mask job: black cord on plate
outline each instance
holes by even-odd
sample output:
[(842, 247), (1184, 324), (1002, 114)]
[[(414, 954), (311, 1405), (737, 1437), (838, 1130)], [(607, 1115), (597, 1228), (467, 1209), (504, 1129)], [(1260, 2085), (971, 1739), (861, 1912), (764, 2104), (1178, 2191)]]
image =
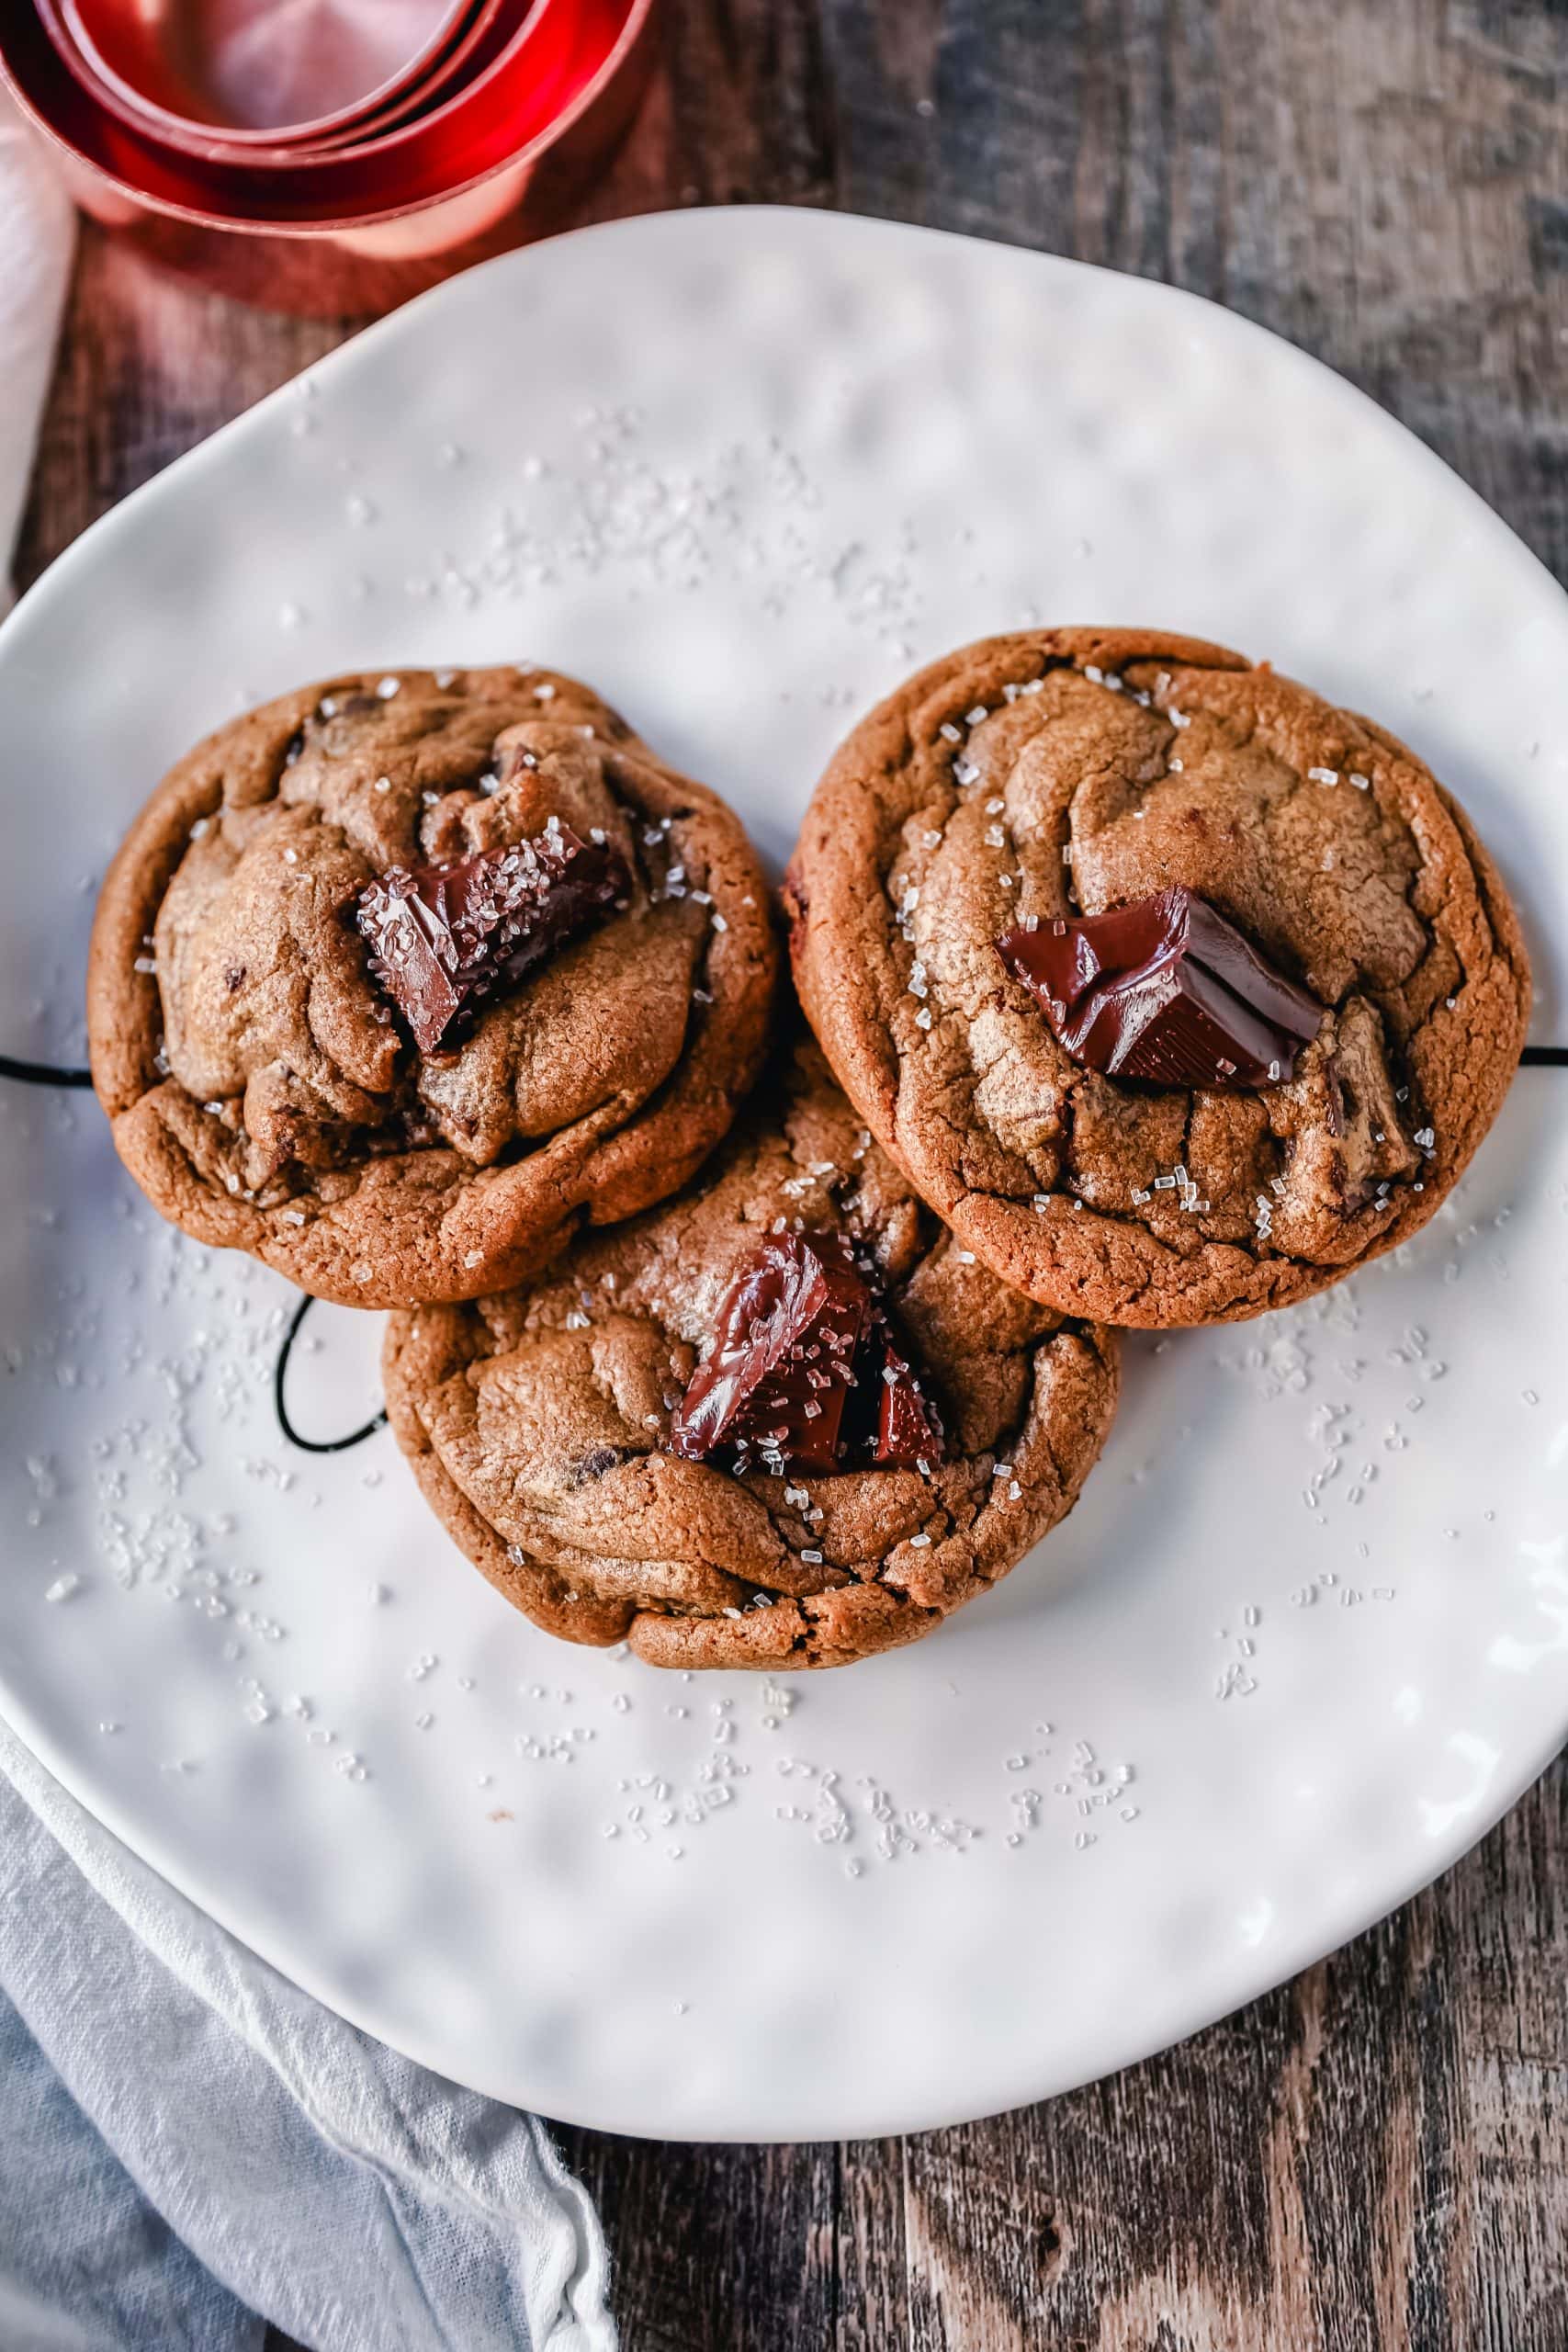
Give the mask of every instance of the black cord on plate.
[(337, 1453), (367, 1441), (387, 1424), (387, 1415), (384, 1408), (360, 1429), (341, 1438), (320, 1442), (300, 1435), (293, 1426), (287, 1408), (285, 1386), (288, 1369), (294, 1343), (309, 1311), (317, 1303), (312, 1296), (303, 1297), (290, 1320), (276, 1363), (274, 1385), (274, 1400), (278, 1422), (286, 1439), (297, 1448), (313, 1453)]
[[(279, 1425), (287, 1441), (301, 1451), (322, 1454), (341, 1453), (366, 1442), (388, 1423), (384, 1408), (357, 1430), (337, 1439), (320, 1441), (304, 1437), (294, 1428), (288, 1414), (285, 1393), (287, 1374), (295, 1340), (315, 1299), (308, 1295), (301, 1300), (289, 1323), (275, 1370), (274, 1402)], [(45, 1065), (0, 1055), (0, 1079), (32, 1085), (54, 1085), (75, 1089), (91, 1088), (92, 1078), (89, 1070)], [(1520, 1059), (1525, 1066), (1568, 1069), (1568, 1046), (1526, 1046)]]
[[(89, 1089), (93, 1084), (91, 1070), (42, 1064), (0, 1055), (0, 1079), (33, 1085), (55, 1085), (76, 1089)], [(1568, 1068), (1568, 1046), (1525, 1046), (1520, 1057), (1523, 1066)]]
[[(275, 1371), (274, 1397), (278, 1422), (286, 1439), (299, 1449), (314, 1453), (333, 1453), (347, 1450), (367, 1440), (386, 1424), (387, 1417), (384, 1409), (359, 1430), (339, 1439), (320, 1442), (303, 1436), (294, 1428), (288, 1415), (285, 1395), (287, 1371), (295, 1339), (314, 1299), (303, 1297), (290, 1321)], [(90, 1070), (37, 1063), (0, 1054), (0, 1079), (28, 1085), (86, 1089), (93, 1085)]]
[(26, 1084), (41, 1086), (53, 1085), (76, 1089), (88, 1089), (93, 1083), (90, 1070), (47, 1065), (0, 1055), (0, 1078)]

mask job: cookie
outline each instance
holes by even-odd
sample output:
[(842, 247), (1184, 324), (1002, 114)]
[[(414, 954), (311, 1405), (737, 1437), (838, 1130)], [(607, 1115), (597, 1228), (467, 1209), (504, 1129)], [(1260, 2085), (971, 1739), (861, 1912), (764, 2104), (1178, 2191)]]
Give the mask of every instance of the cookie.
[[(682, 1196), (609, 1234), (584, 1236), (534, 1283), (468, 1305), (422, 1307), (390, 1318), (384, 1360), (389, 1418), (428, 1500), (464, 1552), (514, 1604), (549, 1632), (586, 1644), (620, 1643), (660, 1667), (788, 1668), (840, 1665), (918, 1638), (1011, 1567), (1071, 1507), (1105, 1440), (1118, 1389), (1114, 1335), (1060, 1317), (998, 1282), (941, 1226), (858, 1123), (813, 1045), (803, 1045), (790, 1068), (765, 1080), (723, 1151)], [(772, 1283), (785, 1260), (807, 1279)], [(840, 1307), (858, 1317), (852, 1332), (835, 1323)]]
[(1154, 1328), (1227, 1321), (1303, 1299), (1417, 1232), (1450, 1193), (1497, 1113), (1524, 1043), (1531, 986), (1518, 921), (1493, 863), (1460, 807), (1405, 747), (1375, 725), (1222, 648), (1152, 632), (1063, 628), (988, 639), (919, 673), (853, 729), (812, 799), (784, 888), (798, 991), (835, 1071), (862, 1118), (963, 1243), (1004, 1279), (1063, 1313)]
[(581, 1224), (624, 1218), (678, 1189), (726, 1132), (764, 1053), (777, 961), (764, 877), (739, 820), (713, 793), (667, 767), (588, 687), (545, 669), (497, 668), (344, 677), (284, 696), (220, 729), (175, 767), (139, 818), (107, 874), (88, 965), (88, 1023), (93, 1076), (123, 1161), (161, 1214), (207, 1243), (248, 1250), (318, 1296), (372, 1307), (469, 1296), (516, 1282), (559, 1250)]

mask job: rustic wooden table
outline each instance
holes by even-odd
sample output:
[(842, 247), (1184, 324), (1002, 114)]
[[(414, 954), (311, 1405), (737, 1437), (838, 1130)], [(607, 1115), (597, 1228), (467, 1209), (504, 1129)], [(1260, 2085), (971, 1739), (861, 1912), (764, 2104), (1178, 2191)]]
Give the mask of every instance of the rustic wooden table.
[[(1560, 2352), (1568, 2343), (1568, 1783), (1559, 1766), (1461, 1867), (1378, 1929), (1247, 2011), (1122, 2076), (1029, 2111), (907, 2141), (771, 2150), (658, 2146), (567, 2132), (568, 2150), (604, 2207), (626, 2352)], [(1044, 247), (1195, 288), (1317, 352), (1401, 416), (1471, 481), (1561, 577), (1568, 571), (1568, 14), (1559, 0), (669, 0), (667, 57), (634, 139), (585, 218), (689, 202), (791, 201), (881, 213)], [(248, 313), (154, 276), (94, 232), (85, 239), (21, 559), (29, 577), (113, 501), (348, 332)]]

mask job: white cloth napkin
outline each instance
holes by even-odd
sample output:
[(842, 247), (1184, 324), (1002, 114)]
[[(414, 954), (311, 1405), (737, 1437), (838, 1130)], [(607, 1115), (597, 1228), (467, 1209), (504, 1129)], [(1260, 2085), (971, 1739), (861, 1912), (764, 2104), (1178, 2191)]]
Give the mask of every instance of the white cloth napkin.
[[(596, 2212), (536, 2120), (434, 2076), (345, 2024), (256, 1958), (100, 1827), (0, 1722), (0, 2345), (6, 2352), (259, 2352), (268, 2320), (318, 2352), (614, 2352), (616, 2335), (605, 2307), (606, 2256)], [(0, 604), (2, 607), (72, 253), (73, 215), (46, 163), (0, 91)]]
[(596, 2212), (536, 2119), (447, 2083), (346, 2025), (261, 1962), (99, 1826), (0, 1723), (0, 2346), (23, 2352), (260, 2352), (264, 2316), (317, 2352), (614, 2352), (615, 2332), (604, 2308), (606, 2257)]
[(49, 379), (74, 239), (74, 213), (39, 144), (20, 120), (7, 94), (0, 88), (0, 375), (6, 390), (0, 400), (0, 612), (8, 605), (10, 560), (32, 467), (38, 420)]

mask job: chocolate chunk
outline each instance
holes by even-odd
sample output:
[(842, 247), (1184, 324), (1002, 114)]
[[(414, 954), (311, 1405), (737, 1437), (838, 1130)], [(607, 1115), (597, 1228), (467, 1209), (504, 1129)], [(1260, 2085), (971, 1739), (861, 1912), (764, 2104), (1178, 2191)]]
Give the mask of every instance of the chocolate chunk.
[(1004, 966), (1037, 997), (1059, 1042), (1076, 1062), (1104, 1073), (1165, 1086), (1224, 1091), (1264, 1087), (1292, 1079), (1296, 1053), (1317, 1035), (1325, 1008), (1274, 970), (1239, 931), (1204, 899), (1179, 885), (1097, 916), (1056, 918), (1032, 931), (1012, 929), (996, 945)]
[(592, 1448), (580, 1458), (574, 1466), (570, 1482), (575, 1488), (597, 1480), (610, 1471), (637, 1457), (628, 1448), (608, 1445), (599, 1445)]
[(942, 1459), (945, 1445), (941, 1422), (914, 1370), (897, 1345), (885, 1318), (881, 1318), (881, 1357), (874, 1458), (878, 1465), (916, 1468)]
[(739, 1464), (755, 1457), (770, 1467), (787, 1460), (805, 1467), (833, 1468), (857, 1422), (875, 1460), (889, 1466), (913, 1466), (942, 1456), (941, 1426), (841, 1235), (770, 1235), (742, 1265), (720, 1307), (713, 1344), (695, 1372), (671, 1423), (671, 1449), (684, 1458), (702, 1461), (724, 1446), (734, 1447)]
[(769, 1236), (742, 1267), (720, 1307), (714, 1345), (696, 1371), (671, 1424), (671, 1450), (688, 1459), (704, 1459), (726, 1442), (825, 1468), (833, 1465), (856, 1353), (870, 1321), (872, 1298), (839, 1238), (787, 1235)]
[(395, 867), (365, 888), (357, 901), (357, 924), (371, 946), (371, 970), (402, 1014), (422, 1054), (432, 1055), (453, 1041), (453, 1031), (496, 991), (513, 986), (567, 938), (606, 911), (630, 887), (630, 875), (620, 851), (609, 842), (586, 842), (554, 819), (544, 832), (527, 841), (451, 863), (412, 868)]

